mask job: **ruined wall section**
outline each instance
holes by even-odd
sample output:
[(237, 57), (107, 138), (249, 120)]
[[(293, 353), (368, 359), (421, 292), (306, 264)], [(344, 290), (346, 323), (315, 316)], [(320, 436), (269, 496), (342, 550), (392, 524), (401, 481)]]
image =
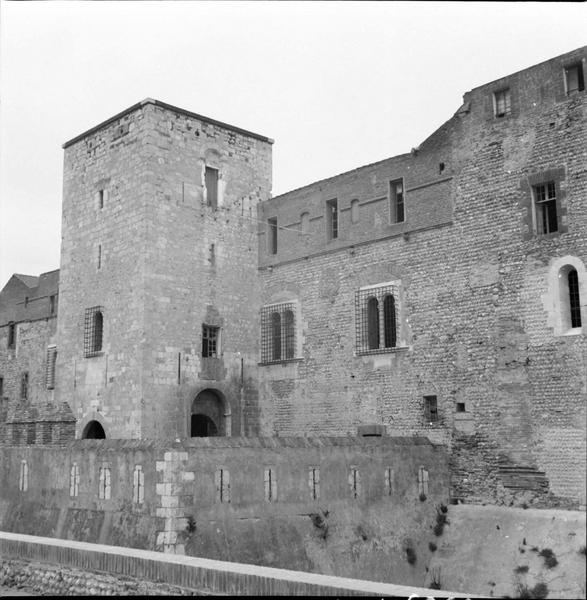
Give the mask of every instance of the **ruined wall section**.
[[(145, 313), (147, 342), (142, 379), (144, 392), (143, 437), (172, 438), (189, 436), (192, 404), (199, 391), (213, 388), (224, 401), (222, 412), (226, 415), (222, 433), (236, 435), (250, 434), (256, 430), (258, 340), (260, 295), (257, 268), (257, 204), (269, 197), (271, 186), (271, 140), (203, 119), (192, 114), (153, 104), (148, 107), (148, 143), (152, 182), (147, 204), (147, 246), (145, 250)], [(202, 324), (220, 328), (219, 353), (217, 357), (202, 358)], [(217, 206), (210, 206), (205, 177), (206, 166), (218, 170)], [(250, 425), (240, 423), (249, 416)]]
[[(144, 104), (140, 104), (65, 145), (60, 292), (60, 301), (58, 323), (57, 393), (60, 399), (69, 403), (77, 420), (77, 434), (81, 436), (84, 426), (91, 420), (99, 420), (108, 437), (140, 437), (142, 401), (140, 385), (143, 367), (141, 355), (144, 333), (144, 260), (146, 241), (145, 203), (151, 169), (146, 159), (146, 140), (143, 134)], [(85, 310), (92, 307), (103, 307), (103, 338), (101, 352), (87, 359), (84, 355)]]

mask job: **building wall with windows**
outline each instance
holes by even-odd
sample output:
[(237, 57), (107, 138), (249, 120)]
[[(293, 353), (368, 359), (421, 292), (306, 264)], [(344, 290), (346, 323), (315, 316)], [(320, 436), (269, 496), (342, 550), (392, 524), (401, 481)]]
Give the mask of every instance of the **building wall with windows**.
[(259, 312), (256, 252), (256, 203), (268, 198), (271, 181), (271, 140), (149, 99), (134, 106), (65, 144), (65, 160), (59, 325), (58, 390), (60, 397), (70, 403), (77, 420), (78, 436), (96, 425), (106, 437), (171, 438), (190, 436), (192, 407), (198, 393), (210, 388), (199, 411), (205, 426), (214, 416), (222, 434), (240, 434), (244, 405), (255, 408), (256, 394), (250, 367), (256, 363)]
[[(522, 492), (585, 501), (585, 415), (587, 351), (583, 325), (587, 317), (587, 187), (585, 169), (586, 95), (576, 71), (585, 69), (586, 52), (584, 48), (469, 91), (455, 115), (412, 153), (377, 163), (293, 191), (263, 204), (263, 220), (276, 219), (278, 226), (277, 252), (267, 252), (266, 229), (260, 232), (260, 266), (266, 307), (279, 299), (296, 302), (299, 340), (292, 360), (268, 361), (259, 369), (264, 433), (278, 435), (355, 434), (378, 424), (394, 435), (423, 435), (449, 443), (453, 451), (453, 494), (470, 498), (503, 497)], [(396, 343), (385, 339), (384, 295), (395, 297)], [(336, 237), (331, 227), (333, 199), (339, 208)]]

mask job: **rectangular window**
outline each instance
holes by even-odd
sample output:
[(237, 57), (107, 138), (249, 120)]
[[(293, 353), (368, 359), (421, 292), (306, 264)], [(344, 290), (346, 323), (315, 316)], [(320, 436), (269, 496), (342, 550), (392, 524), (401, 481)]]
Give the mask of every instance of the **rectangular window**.
[(565, 74), (566, 90), (567, 94), (571, 94), (575, 92), (582, 91), (584, 90), (584, 84), (583, 67), (581, 62), (574, 64), (569, 66), (565, 68)]
[(511, 113), (511, 97), (509, 88), (507, 89), (501, 90), (494, 93), (494, 108), (495, 116), (499, 118)]
[(535, 219), (536, 227), (536, 233), (544, 235), (558, 231), (557, 209), (556, 202), (556, 190), (555, 181), (550, 182), (534, 186)]
[(355, 312), (356, 346), (358, 354), (391, 352), (398, 346), (400, 327), (399, 281), (384, 284), (364, 287), (356, 292), (355, 301)]
[(79, 470), (78, 466), (76, 462), (74, 462), (71, 467), (70, 472), (70, 497), (77, 497), (79, 493)]
[(270, 254), (276, 254), (278, 246), (278, 233), (277, 218), (273, 217), (268, 219), (267, 223), (268, 227), (268, 250)]
[(206, 201), (207, 205), (215, 209), (217, 208), (218, 196), (218, 169), (206, 166), (205, 171), (205, 179), (206, 197)]
[(102, 466), (99, 470), (99, 498), (107, 500), (111, 498), (111, 472), (109, 466)]
[(104, 205), (104, 190), (102, 189), (100, 190), (99, 190), (97, 194), (98, 198), (98, 205), (99, 209), (103, 209)]
[(19, 491), (28, 491), (28, 464), (26, 460), (22, 460), (21, 465), (19, 483)]
[(418, 472), (418, 484), (419, 494), (426, 496), (428, 495), (429, 474), (427, 470), (421, 465)]
[(432, 395), (430, 396), (424, 396), (424, 416), (426, 422), (431, 423), (438, 422), (437, 397)]
[(57, 307), (56, 300), (56, 295), (51, 295), (49, 298), (49, 312), (51, 316), (55, 315), (56, 313), (56, 305)]
[(320, 471), (319, 467), (309, 467), (309, 484), (311, 496), (312, 500), (320, 500)]
[(3, 386), (4, 382), (3, 377), (0, 377), (0, 401), (3, 397), (3, 392), (4, 394)]
[(326, 202), (327, 231), (327, 236), (329, 240), (336, 239), (338, 236), (338, 205), (336, 199), (333, 199)]
[(23, 372), (21, 376), (21, 395), (20, 393), (21, 399), (27, 400), (28, 396), (29, 372)]
[(8, 328), (8, 348), (13, 350), (16, 346), (16, 336), (17, 338), (16, 324), (14, 323), (9, 323)]
[(84, 356), (87, 358), (98, 355), (102, 350), (103, 336), (103, 309), (99, 305), (85, 310), (84, 333)]
[(296, 314), (296, 304), (291, 302), (264, 306), (261, 310), (261, 363), (265, 364), (287, 360), (295, 359), (297, 355)]
[(229, 471), (225, 469), (218, 469), (215, 474), (216, 492), (216, 498), (217, 502), (224, 503), (230, 503), (230, 480)]
[(97, 262), (97, 269), (101, 269), (102, 257), (102, 248), (101, 244), (98, 245)]
[(385, 471), (384, 484), (385, 494), (389, 496), (392, 495), (393, 489), (394, 471), (390, 468), (386, 468)]
[(360, 475), (359, 471), (357, 467), (352, 466), (350, 467), (349, 480), (348, 478), (352, 498), (357, 499), (360, 495)]
[(218, 354), (219, 328), (206, 325), (202, 325), (202, 357), (207, 358), (216, 358)]
[(144, 504), (144, 473), (141, 465), (136, 465), (133, 474), (133, 502), (136, 504)]
[(56, 362), (57, 350), (56, 346), (51, 346), (47, 348), (46, 357), (46, 368), (45, 377), (46, 389), (50, 390), (54, 389), (55, 381), (55, 366)]
[(404, 202), (403, 179), (401, 179), (390, 182), (390, 198), (391, 220), (392, 223), (399, 223), (404, 221)]

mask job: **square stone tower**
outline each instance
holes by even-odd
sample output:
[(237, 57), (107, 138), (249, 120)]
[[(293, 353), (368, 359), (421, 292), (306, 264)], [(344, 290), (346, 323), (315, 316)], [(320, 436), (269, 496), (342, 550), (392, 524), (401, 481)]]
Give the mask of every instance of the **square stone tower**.
[(272, 140), (148, 98), (64, 144), (64, 182), (56, 395), (70, 404), (77, 420), (77, 437), (147, 438), (174, 438), (195, 435), (240, 435), (256, 432), (257, 399), (256, 376), (260, 299), (257, 269), (257, 204), (270, 196)]

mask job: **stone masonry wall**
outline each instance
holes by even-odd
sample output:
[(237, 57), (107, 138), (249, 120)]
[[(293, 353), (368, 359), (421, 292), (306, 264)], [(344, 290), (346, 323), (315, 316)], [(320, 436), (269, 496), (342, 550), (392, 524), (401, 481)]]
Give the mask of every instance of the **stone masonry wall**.
[[(309, 235), (279, 232), (277, 256), (268, 252), (262, 231), (260, 247), (264, 305), (285, 299), (298, 302), (301, 337), (297, 360), (260, 367), (262, 430), (267, 435), (300, 435), (306, 433), (354, 434), (360, 425), (379, 424), (395, 435), (425, 435), (454, 445), (453, 493), (478, 501), (525, 501), (585, 503), (585, 416), (587, 348), (584, 333), (587, 299), (587, 183), (585, 175), (585, 92), (567, 96), (564, 90), (564, 66), (586, 57), (582, 49), (468, 92), (457, 114), (413, 153), (362, 168), (288, 193), (263, 205), (264, 217), (277, 216), (278, 223), (293, 224), (304, 210), (310, 213)], [(362, 311), (355, 308), (355, 294), (361, 287), (394, 281), (398, 288), (398, 345), (394, 350), (366, 356), (357, 351), (356, 330)], [(557, 180), (559, 232), (537, 236), (532, 229), (532, 184)], [(563, 265), (574, 265), (579, 273), (583, 328), (562, 332), (559, 273)], [(387, 185), (400, 177), (404, 177), (406, 223), (389, 224)], [(340, 209), (338, 240), (328, 241), (324, 224), (325, 201), (337, 197)], [(493, 92), (510, 86), (512, 97), (512, 114), (500, 119), (493, 117)], [(434, 394), (438, 402), (438, 421), (427, 423), (423, 399)], [(353, 199), (359, 199), (358, 221), (352, 224), (348, 208)]]

